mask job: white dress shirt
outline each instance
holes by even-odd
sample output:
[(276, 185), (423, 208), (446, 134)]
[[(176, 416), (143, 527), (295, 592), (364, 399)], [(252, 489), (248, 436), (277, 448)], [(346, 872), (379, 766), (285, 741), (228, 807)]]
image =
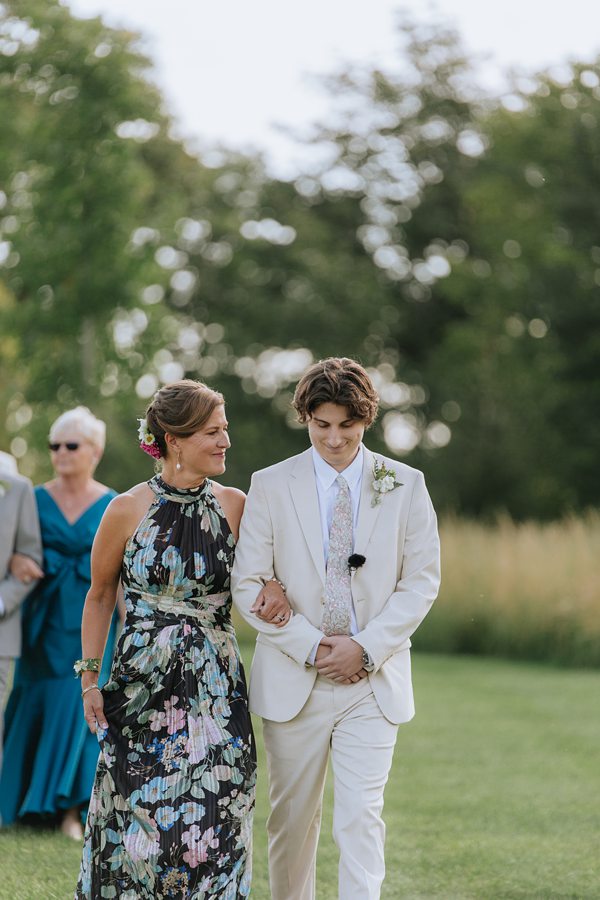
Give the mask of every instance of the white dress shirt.
[[(335, 504), (339, 490), (336, 480), (341, 474), (348, 483), (351, 498), (353, 514), (353, 530), (355, 534), (357, 526), (362, 482), (363, 458), (363, 449), (361, 445), (356, 456), (350, 465), (340, 473), (327, 463), (313, 447), (312, 452), (321, 521), (323, 550), (325, 563), (327, 565), (329, 542), (329, 535)], [(358, 627), (354, 608), (351, 607), (350, 635), (358, 633)], [(307, 662), (314, 665), (318, 643), (313, 649)]]

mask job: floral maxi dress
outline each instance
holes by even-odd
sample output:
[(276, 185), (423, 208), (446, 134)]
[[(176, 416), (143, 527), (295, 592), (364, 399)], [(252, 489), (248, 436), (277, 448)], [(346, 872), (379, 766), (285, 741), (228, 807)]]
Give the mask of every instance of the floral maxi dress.
[(87, 822), (76, 900), (174, 898), (181, 900), (233, 899), (250, 895), (252, 823), (256, 767), (255, 748), (247, 704), (245, 679), (231, 620), (230, 574), (235, 541), (208, 479), (199, 489), (177, 490), (156, 475), (149, 483), (156, 497), (125, 550), (122, 574), (127, 614), (117, 648), (110, 678), (103, 691), (108, 730), (98, 732), (101, 750)]

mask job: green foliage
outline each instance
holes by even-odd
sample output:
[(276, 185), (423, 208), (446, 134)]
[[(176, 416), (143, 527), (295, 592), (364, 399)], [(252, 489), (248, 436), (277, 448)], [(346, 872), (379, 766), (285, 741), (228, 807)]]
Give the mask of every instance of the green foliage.
[(99, 476), (120, 490), (152, 471), (135, 446), (135, 419), (159, 384), (186, 375), (207, 381), (226, 394), (233, 438), (227, 480), (246, 489), (252, 471), (304, 448), (307, 437), (295, 427), (289, 401), (295, 380), (310, 360), (328, 355), (354, 355), (372, 370), (382, 401), (382, 414), (368, 440), (375, 450), (389, 451), (424, 469), (437, 507), (490, 518), (504, 509), (517, 518), (550, 518), (600, 502), (600, 476), (597, 468), (600, 253), (598, 235), (599, 66), (573, 66), (570, 82), (558, 84), (542, 74), (504, 106), (480, 95), (456, 33), (403, 19), (398, 72), (346, 72), (330, 80), (337, 113), (314, 135), (329, 151), (320, 171), (300, 174), (292, 184), (268, 177), (259, 160), (222, 152), (202, 163), (170, 136), (170, 123), (134, 35), (109, 29), (99, 20), (77, 20), (58, 0), (16, 0), (0, 6), (0, 277), (0, 441), (7, 449), (15, 436), (23, 470), (39, 481), (51, 473), (43, 449), (49, 424), (60, 411), (82, 401), (109, 422), (109, 442)]
[[(453, 480), (462, 478), (461, 508), (476, 513), (505, 508), (520, 519), (529, 515), (548, 518), (569, 510), (599, 503), (598, 478), (591, 450), (596, 440), (597, 370), (590, 361), (594, 355), (599, 287), (595, 283), (595, 235), (589, 219), (596, 219), (596, 199), (587, 167), (593, 167), (595, 154), (589, 151), (595, 129), (589, 109), (597, 103), (597, 89), (581, 84), (582, 67), (575, 67), (570, 84), (559, 86), (540, 76), (531, 95), (512, 98), (524, 108), (515, 112), (499, 109), (485, 115), (487, 149), (467, 186), (466, 198), (476, 230), (465, 236), (471, 252), (449, 278), (446, 286), (461, 296), (470, 317), (437, 347), (432, 380), (460, 402), (462, 417), (444, 454)], [(598, 79), (596, 68), (586, 70), (589, 84)]]
[(115, 378), (119, 360), (109, 333), (120, 310), (131, 308), (148, 272), (148, 262), (140, 263), (128, 246), (134, 228), (141, 225), (157, 191), (157, 174), (149, 169), (140, 142), (125, 135), (135, 126), (165, 133), (166, 123), (160, 113), (160, 97), (141, 76), (149, 63), (133, 49), (131, 36), (107, 30), (99, 20), (79, 22), (59, 2), (34, 2), (4, 3), (1, 30), (19, 46), (15, 52), (0, 54), (0, 78), (3, 100), (14, 134), (3, 133), (1, 141), (9, 150), (0, 169), (0, 181), (5, 195), (2, 228), (10, 247), (5, 286), (8, 298), (2, 309), (3, 407), (16, 415), (25, 400), (34, 445), (43, 446), (48, 425), (59, 411), (80, 401), (98, 409), (99, 392), (107, 376)]

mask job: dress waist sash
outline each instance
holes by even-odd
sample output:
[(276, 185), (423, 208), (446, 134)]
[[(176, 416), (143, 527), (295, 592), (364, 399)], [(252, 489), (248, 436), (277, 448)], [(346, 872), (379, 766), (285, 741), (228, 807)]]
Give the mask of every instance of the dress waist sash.
[(170, 613), (181, 616), (189, 616), (199, 620), (203, 620), (208, 623), (209, 619), (213, 625), (211, 617), (223, 604), (230, 597), (230, 591), (224, 591), (219, 593), (204, 595), (198, 598), (204, 603), (209, 603), (208, 610), (198, 607), (185, 600), (178, 600), (167, 594), (157, 594), (140, 591), (131, 591), (134, 595), (140, 597), (153, 609), (166, 613)]

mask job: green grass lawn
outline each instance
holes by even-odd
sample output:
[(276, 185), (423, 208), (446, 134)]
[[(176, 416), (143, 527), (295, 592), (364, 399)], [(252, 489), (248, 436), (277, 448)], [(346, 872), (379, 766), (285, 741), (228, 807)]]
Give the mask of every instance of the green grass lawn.
[[(386, 794), (387, 876), (382, 896), (389, 900), (403, 898), (485, 898), (490, 900), (600, 898), (600, 723), (598, 715), (600, 672), (558, 669), (486, 659), (417, 655), (413, 661), (418, 715), (412, 723), (400, 729), (394, 764)], [(63, 837), (16, 828), (0, 832), (0, 899), (5, 900), (68, 900), (72, 895), (79, 863), (79, 848)], [(259, 723), (260, 772), (255, 829), (254, 900), (268, 900), (265, 823), (267, 812), (264, 760)], [(331, 798), (329, 794), (320, 842), (318, 900), (336, 899), (336, 853), (331, 837)]]

